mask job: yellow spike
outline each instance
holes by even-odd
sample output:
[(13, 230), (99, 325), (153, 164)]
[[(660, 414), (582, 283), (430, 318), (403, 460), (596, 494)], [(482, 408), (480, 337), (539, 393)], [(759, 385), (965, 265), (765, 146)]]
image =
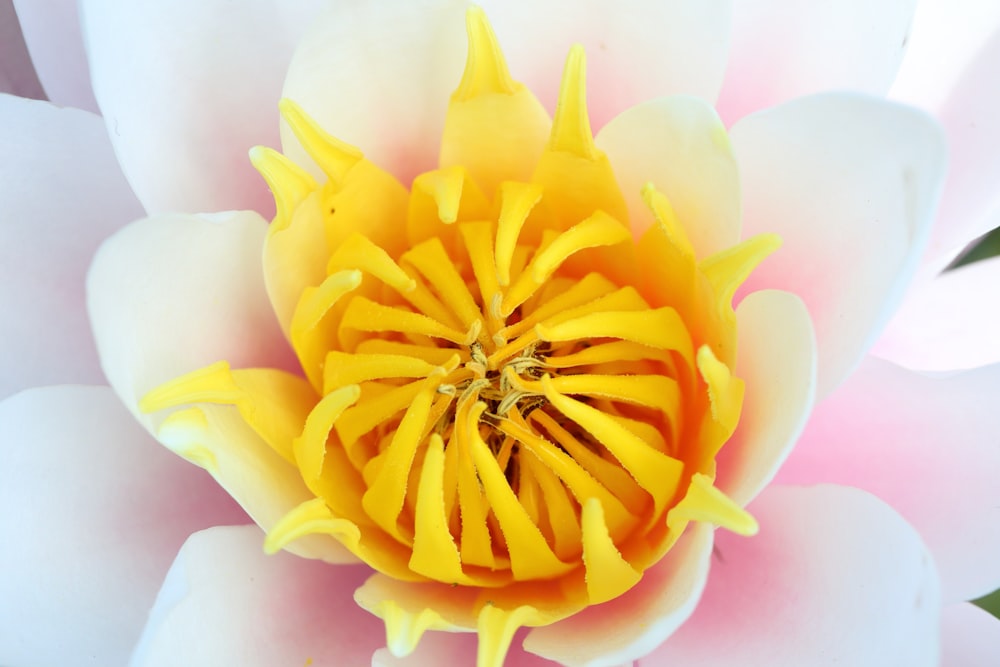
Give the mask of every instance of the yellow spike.
[(363, 155), (358, 149), (331, 136), (325, 131), (292, 100), (284, 98), (279, 103), (279, 110), (302, 146), (328, 177), (335, 183), (340, 183), (351, 168), (363, 159)]
[(394, 656), (402, 658), (411, 654), (418, 644), (420, 639), (427, 630), (453, 630), (454, 626), (443, 619), (441, 615), (431, 608), (422, 608), (417, 613), (407, 609), (393, 600), (384, 600), (379, 603), (376, 614), (384, 621), (386, 632), (386, 646)]
[(760, 234), (715, 254), (698, 263), (700, 268), (712, 285), (721, 304), (730, 305), (736, 291), (762, 261), (782, 245), (781, 236), (774, 234)]
[(744, 385), (743, 381), (732, 376), (730, 369), (716, 358), (711, 348), (707, 345), (703, 345), (698, 350), (696, 360), (698, 371), (708, 386), (711, 413), (713, 420), (723, 426), (729, 434), (734, 430), (740, 416), (744, 392)]
[(583, 47), (577, 43), (570, 50), (565, 67), (548, 146), (550, 150), (569, 152), (583, 158), (592, 160), (597, 159), (599, 154), (593, 140), (586, 101), (586, 59)]
[(693, 257), (694, 251), (683, 226), (680, 222), (668, 198), (654, 187), (652, 183), (646, 183), (640, 191), (642, 199), (651, 212), (672, 245), (683, 255)]
[(712, 479), (702, 473), (695, 473), (692, 477), (688, 490), (684, 498), (670, 510), (668, 523), (676, 518), (697, 521), (704, 521), (727, 529), (740, 535), (749, 536), (755, 535), (759, 529), (757, 520), (712, 484)]
[(436, 205), (438, 219), (448, 225), (457, 221), (464, 187), (467, 179), (464, 168), (457, 165), (423, 173), (415, 178), (412, 188), (414, 192), (420, 191), (429, 197)]
[(535, 607), (524, 605), (508, 611), (488, 603), (480, 610), (477, 621), (477, 629), (479, 637), (476, 667), (502, 667), (515, 633), (519, 627), (526, 625), (538, 625), (545, 621)]
[(501, 208), (498, 218), (498, 227), (496, 237), (495, 259), (497, 277), (501, 286), (507, 286), (510, 282), (511, 262), (521, 229), (528, 215), (544, 194), (541, 185), (534, 183), (506, 182), (501, 185)]
[(466, 25), (468, 37), (468, 55), (462, 79), (452, 98), (456, 101), (466, 101), (486, 93), (511, 94), (517, 92), (517, 87), (510, 74), (501, 49), (485, 13), (481, 8), (473, 6), (468, 9), (466, 15)]
[(357, 549), (361, 535), (357, 525), (346, 519), (335, 517), (323, 499), (314, 498), (295, 507), (284, 516), (267, 532), (264, 542), (264, 551), (268, 554), (275, 554), (293, 541), (304, 536), (318, 533), (332, 536), (353, 550)]
[(309, 194), (317, 189), (317, 184), (312, 176), (279, 152), (263, 146), (255, 146), (248, 152), (252, 164), (263, 177), (271, 190), (276, 206), (275, 229), (281, 229), (287, 227), (295, 210)]
[(609, 534), (601, 504), (596, 498), (589, 498), (582, 507), (583, 559), (586, 570), (585, 580), (590, 604), (599, 604), (616, 598), (634, 586), (641, 578), (642, 574), (624, 559)]

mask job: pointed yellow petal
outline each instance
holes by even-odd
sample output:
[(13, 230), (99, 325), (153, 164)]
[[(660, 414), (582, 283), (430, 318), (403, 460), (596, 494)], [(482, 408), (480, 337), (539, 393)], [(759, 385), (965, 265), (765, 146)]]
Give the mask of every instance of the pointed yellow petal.
[(582, 515), (583, 547), (583, 559), (586, 569), (586, 585), (590, 604), (599, 604), (615, 598), (631, 588), (641, 579), (641, 573), (635, 570), (622, 556), (609, 535), (600, 502), (595, 499), (590, 499), (584, 504)]
[(669, 512), (669, 520), (677, 519), (708, 522), (727, 529), (740, 535), (751, 536), (758, 532), (759, 527), (754, 517), (714, 486), (711, 479), (702, 473), (696, 473), (692, 477), (686, 496)]
[(318, 187), (311, 175), (280, 153), (266, 147), (258, 146), (251, 149), (249, 153), (251, 163), (264, 178), (272, 192), (276, 206), (276, 216), (274, 222), (278, 229), (283, 229), (291, 223), (293, 213), (306, 197)]

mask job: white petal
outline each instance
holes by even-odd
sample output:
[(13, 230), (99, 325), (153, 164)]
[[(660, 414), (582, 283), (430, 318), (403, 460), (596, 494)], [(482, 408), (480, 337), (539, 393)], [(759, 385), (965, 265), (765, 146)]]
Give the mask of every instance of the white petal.
[(164, 216), (139, 221), (111, 237), (98, 251), (88, 277), (88, 305), (101, 362), (107, 379), (129, 409), (148, 427), (154, 422), (137, 411), (138, 400), (161, 383), (223, 359), (235, 367), (293, 367), (291, 351), (281, 333), (265, 292), (261, 260), (266, 224), (256, 213), (237, 212), (210, 216)]
[(214, 525), (246, 521), (246, 516), (207, 475), (163, 449), (142, 430), (107, 387), (51, 387), (23, 392), (0, 403), (0, 524), (0, 655), (0, 665), (123, 665), (140, 633), (143, 621), (174, 554), (190, 533)]
[(531, 630), (524, 642), (524, 649), (556, 661), (577, 667), (613, 667), (645, 655), (671, 635), (693, 612), (706, 583), (713, 541), (713, 527), (698, 522), (690, 526), (664, 558), (645, 572), (641, 581), (633, 588), (618, 598), (589, 608), (560, 622)]
[(609, 157), (628, 207), (633, 229), (640, 233), (654, 218), (640, 196), (641, 187), (650, 182), (668, 198), (698, 256), (702, 258), (736, 244), (740, 237), (741, 202), (738, 170), (726, 132), (714, 109), (702, 100), (692, 97), (675, 96), (642, 103), (613, 118), (596, 136), (596, 143)]
[(0, 272), (0, 339), (3, 343), (3, 371), (0, 375), (0, 398), (30, 386), (68, 382), (97, 384), (103, 381), (85, 311), (83, 282), (87, 267), (100, 241), (126, 223), (143, 213), (120, 173), (100, 118), (82, 111), (56, 108), (50, 104), (0, 95), (0, 141), (4, 159), (0, 161)]
[(944, 171), (944, 145), (940, 130), (927, 115), (909, 108), (861, 96), (832, 94), (805, 98), (743, 119), (732, 128), (731, 136), (740, 167), (744, 200), (744, 238), (765, 231), (782, 235), (785, 244), (752, 274), (743, 291), (773, 287), (797, 293), (805, 301), (816, 328), (819, 354), (818, 397), (822, 397), (838, 384), (868, 349), (891, 314), (915, 268), (925, 242)]
[(760, 534), (749, 539), (719, 530), (708, 585), (694, 614), (671, 638), (639, 665), (697, 665), (701, 667), (798, 667), (805, 665), (849, 665), (853, 667), (935, 667), (938, 663), (940, 603), (937, 577), (930, 557), (915, 531), (887, 506), (868, 494), (843, 487), (825, 486), (809, 488), (770, 487), (748, 508), (760, 520)]
[(718, 474), (716, 485), (738, 504), (745, 505), (771, 481), (795, 444), (810, 415), (816, 388), (816, 344), (811, 320), (802, 301), (790, 293), (778, 291), (763, 291), (749, 294), (736, 309), (739, 336), (735, 375), (744, 380), (746, 387), (743, 407), (737, 429), (717, 456)]
[(355, 605), (351, 593), (371, 571), (363, 566), (335, 566), (282, 553), (267, 557), (262, 550), (263, 534), (254, 526), (214, 528), (194, 534), (179, 552), (158, 596), (147, 625), (130, 663), (133, 667), (216, 667), (223, 665), (270, 667), (277, 665), (368, 665), (372, 654), (385, 642), (382, 623)]
[(661, 96), (686, 94), (714, 102), (721, 88), (728, 50), (733, 2), (729, 0), (704, 0), (694, 3), (678, 0), (625, 0), (609, 4), (600, 0), (544, 0), (528, 3), (516, 3), (493, 0), (481, 3), (495, 28), (515, 78), (527, 84), (550, 111), (554, 110), (563, 66), (572, 44), (583, 44), (587, 55), (587, 82), (589, 111), (593, 129), (599, 129), (616, 115), (637, 104)]
[(728, 124), (749, 113), (805, 95), (830, 90), (850, 90), (883, 95), (892, 83), (901, 59), (916, 0), (845, 0), (829, 3), (754, 0), (735, 4), (733, 36), (725, 82), (717, 105)]
[[(339, 4), (318, 20), (299, 45), (289, 70), (283, 95), (295, 100), (331, 134), (360, 148), (367, 157), (408, 184), (415, 174), (435, 167), (448, 98), (459, 83), (466, 55), (465, 3), (457, 0), (422, 0), (403, 5)], [(653, 4), (633, 1), (609, 5), (593, 0), (583, 3), (564, 0), (546, 0), (529, 4), (482, 2), (509, 63), (514, 78), (527, 84), (551, 112), (554, 107), (566, 55), (572, 43), (582, 43), (587, 50), (590, 117), (595, 130), (632, 104), (659, 96), (684, 93), (713, 100), (720, 86), (728, 40), (730, 0), (712, 0), (693, 4), (670, 0)], [(284, 150), (300, 163), (307, 158), (283, 126)]]
[(14, 5), (35, 70), (49, 100), (61, 106), (71, 106), (95, 112), (99, 109), (92, 91), (76, 0), (14, 0)]
[(943, 615), (942, 650), (942, 667), (994, 667), (1000, 652), (1000, 620), (971, 603), (961, 603), (945, 607)]
[(277, 104), (284, 75), (294, 45), (321, 1), (310, 0), (242, 2), (237, 7), (225, 0), (192, 0), (162, 3), (122, 3), (109, 0), (82, 0), (82, 22), (95, 93), (124, 171), (149, 213), (213, 211), (246, 208), (266, 212), (274, 209), (265, 184), (248, 163), (247, 150), (256, 144), (277, 145), (278, 129)]
[(948, 377), (930, 378), (869, 357), (842, 387), (817, 407), (805, 431), (777, 478), (782, 483), (806, 484), (832, 482), (862, 488), (885, 500), (918, 530), (933, 554), (941, 574), (945, 601), (960, 601), (982, 595), (1000, 587), (1000, 487), (996, 480), (1000, 459), (997, 435), (1000, 431), (1000, 366), (996, 365)]
[(1000, 282), (1000, 258), (990, 258), (952, 270), (920, 283), (909, 290), (901, 306), (872, 350), (874, 354), (909, 368), (924, 370), (941, 371), (972, 368), (1000, 361), (1000, 311), (996, 307), (996, 292)]
[(890, 98), (936, 111), (956, 83), (961, 73), (973, 60), (993, 33), (1000, 27), (1000, 4), (989, 0), (919, 0), (905, 45), (905, 53), (896, 78), (889, 92)]
[(934, 228), (928, 251), (928, 259), (939, 258), (938, 265), (946, 263), (975, 239), (995, 227), (1000, 213), (1000, 151), (1000, 86), (995, 84), (1000, 61), (1000, 30), (997, 30), (973, 62), (964, 72), (938, 114), (947, 134), (950, 165), (941, 203), (939, 221)]

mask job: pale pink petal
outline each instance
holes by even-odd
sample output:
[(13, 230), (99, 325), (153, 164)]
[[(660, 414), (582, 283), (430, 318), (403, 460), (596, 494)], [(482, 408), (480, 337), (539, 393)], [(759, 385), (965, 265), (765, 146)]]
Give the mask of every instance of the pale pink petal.
[(862, 488), (885, 500), (920, 532), (940, 568), (945, 601), (960, 601), (990, 592), (1000, 586), (1000, 487), (997, 483), (1000, 457), (997, 435), (1000, 431), (1000, 366), (996, 365), (948, 377), (930, 378), (869, 357), (843, 386), (815, 409), (814, 415), (778, 477), (779, 482), (801, 484), (831, 482)]
[(940, 371), (972, 368), (1000, 361), (1000, 310), (996, 306), (997, 289), (1000, 285), (1000, 258), (989, 258), (945, 272), (910, 289), (900, 307), (873, 348), (874, 354), (912, 369)]
[(942, 643), (942, 667), (995, 667), (1000, 651), (1000, 620), (971, 603), (960, 603), (945, 607), (943, 614)]
[(760, 533), (750, 539), (719, 530), (708, 585), (694, 614), (668, 641), (638, 664), (646, 666), (695, 665), (702, 667), (798, 667), (805, 665), (849, 665), (853, 667), (935, 667), (938, 663), (940, 604), (937, 575), (931, 558), (916, 532), (886, 505), (867, 493), (834, 485), (807, 488), (770, 486), (749, 508), (761, 525)]
[(239, 665), (243, 667), (368, 665), (375, 650), (385, 645), (383, 623), (354, 604), (352, 591), (372, 572), (365, 566), (336, 566), (297, 557), (283, 552), (268, 557), (263, 551), (263, 533), (255, 526), (213, 528), (191, 536), (180, 551), (163, 584), (148, 623), (131, 661), (134, 667), (217, 667), (221, 665)]
[(143, 621), (174, 554), (191, 532), (215, 525), (246, 522), (246, 516), (207, 475), (163, 449), (140, 428), (107, 387), (51, 387), (23, 392), (0, 403), (0, 564), (0, 665), (123, 665), (142, 628)]
[(48, 99), (59, 106), (71, 106), (95, 112), (99, 111), (93, 94), (80, 25), (77, 2), (73, 0), (13, 0), (31, 58)]
[(904, 55), (895, 80), (889, 91), (889, 98), (936, 111), (954, 86), (963, 71), (973, 60), (993, 33), (1000, 27), (1000, 4), (991, 0), (919, 0), (906, 42)]
[(550, 111), (554, 110), (564, 63), (570, 47), (576, 43), (583, 44), (587, 55), (587, 82), (589, 114), (595, 131), (616, 115), (637, 104), (661, 96), (686, 94), (714, 102), (722, 85), (729, 46), (731, 20), (734, 3), (730, 0), (703, 0), (694, 3), (683, 0), (627, 0), (611, 3), (600, 0), (545, 0), (528, 3), (513, 3), (502, 0), (489, 0), (482, 4), (495, 28), (515, 78), (527, 84)]
[(941, 202), (939, 221), (934, 228), (928, 249), (928, 260), (939, 258), (938, 266), (946, 263), (975, 239), (994, 228), (1000, 211), (1000, 86), (996, 84), (1000, 61), (1000, 30), (997, 30), (973, 62), (964, 72), (938, 113), (947, 135), (950, 163)]
[(576, 615), (551, 625), (531, 630), (523, 644), (526, 650), (574, 667), (610, 667), (629, 662), (649, 653), (685, 622), (695, 609), (706, 582), (713, 541), (713, 527), (699, 522), (691, 526), (662, 560), (646, 571), (638, 584), (623, 595), (606, 603), (588, 608)]
[(653, 221), (653, 215), (639, 195), (645, 183), (651, 183), (668, 198), (700, 259), (736, 244), (740, 238), (741, 201), (738, 169), (725, 130), (715, 111), (707, 102), (694, 97), (674, 96), (642, 103), (613, 118), (597, 135), (596, 144), (608, 155), (629, 209), (633, 231), (641, 232)]
[(744, 402), (738, 428), (717, 456), (718, 474), (716, 485), (738, 504), (745, 505), (771, 481), (795, 444), (808, 419), (815, 395), (816, 379), (816, 344), (811, 320), (802, 301), (790, 293), (778, 291), (763, 291), (749, 294), (736, 309), (739, 335), (735, 374), (746, 383)]
[(881, 95), (889, 89), (901, 60), (916, 0), (841, 0), (837, 2), (789, 2), (782, 0), (755, 0), (735, 3), (732, 45), (724, 84), (717, 105), (727, 125), (749, 113), (805, 95), (832, 90), (850, 90)]
[(45, 97), (26, 47), (20, 24), (14, 8), (9, 0), (2, 0), (0, 4), (0, 93), (7, 93), (30, 98), (41, 99)]
[(278, 101), (284, 75), (294, 46), (321, 0), (256, 0), (234, 4), (225, 0), (184, 0), (160, 3), (83, 0), (80, 10), (95, 94), (125, 173), (149, 213), (215, 211), (247, 207), (264, 212), (274, 210), (266, 186), (250, 165), (246, 151), (256, 144), (276, 145), (278, 140)]
[(137, 401), (152, 389), (169, 380), (221, 360), (229, 361), (233, 367), (293, 367), (291, 351), (279, 328), (264, 287), (261, 259), (266, 222), (253, 212), (237, 212), (207, 216), (159, 216), (130, 225), (105, 242), (96, 255), (88, 277), (88, 308), (103, 369), (110, 383), (129, 409), (148, 427), (151, 417), (138, 414)]
[[(333, 135), (360, 148), (370, 160), (394, 173), (405, 185), (419, 172), (436, 167), (440, 139), (449, 97), (460, 81), (467, 52), (464, 15), (466, 3), (455, 0), (422, 0), (402, 5), (338, 3), (314, 25), (301, 42), (290, 66), (283, 94), (297, 102)], [(714, 0), (693, 4), (670, 0), (653, 4), (633, 1), (608, 4), (595, 1), (546, 0), (528, 4), (492, 2), (483, 3), (515, 79), (525, 82), (549, 110), (553, 110), (563, 67), (571, 43), (582, 43), (587, 50), (589, 103), (592, 124), (595, 130), (629, 105), (661, 95), (687, 93), (713, 100), (720, 84), (728, 41), (730, 1)], [(283, 127), (283, 149), (300, 161), (304, 156), (289, 132)]]
[(71, 109), (58, 109), (50, 104), (0, 95), (0, 143), (3, 155), (0, 165), (0, 275), (3, 287), (0, 293), (0, 339), (4, 347), (0, 386), (0, 398), (30, 386), (68, 382), (104, 383), (85, 311), (84, 276), (99, 242), (126, 223), (142, 215), (142, 211), (119, 171), (101, 120), (89, 113)]
[(731, 136), (741, 171), (744, 200), (744, 238), (763, 232), (780, 233), (785, 244), (752, 273), (743, 292), (770, 287), (792, 291), (803, 298), (815, 323), (819, 352), (818, 397), (825, 395), (845, 377), (873, 342), (892, 312), (915, 269), (929, 230), (944, 170), (944, 144), (940, 129), (923, 112), (872, 98), (842, 94), (807, 97), (743, 119), (732, 128)]

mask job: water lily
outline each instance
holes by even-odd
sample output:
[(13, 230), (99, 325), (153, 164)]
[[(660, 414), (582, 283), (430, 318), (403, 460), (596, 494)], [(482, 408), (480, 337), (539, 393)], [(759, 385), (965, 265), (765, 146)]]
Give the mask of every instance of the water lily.
[[(996, 366), (942, 376), (908, 371), (971, 368), (997, 360), (995, 317), (983, 306), (997, 263), (939, 272), (992, 219), (996, 92), (977, 84), (999, 57), (992, 37), (957, 86), (930, 93), (913, 83), (935, 49), (935, 4), (922, 9), (910, 34), (910, 4), (791, 10), (781, 4), (669, 3), (583, 10), (553, 3), (468, 11), (462, 3), (340, 8), (256, 5), (235, 15), (222, 4), (109, 9), (96, 1), (81, 5), (93, 86), (103, 117), (5, 96), (2, 101), (8, 243), (23, 250), (4, 263), (8, 346), (7, 392), (68, 381), (111, 385), (31, 388), (0, 403), (4, 465), (0, 468), (5, 542), (0, 555), (5, 610), (0, 661), (15, 664), (76, 661), (205, 664), (479, 664), (827, 664), (988, 664), (998, 624), (964, 601), (998, 587)], [(925, 112), (880, 98), (895, 78), (892, 95), (939, 112), (953, 160), (946, 182), (941, 127)], [(147, 215), (106, 239), (89, 270), (87, 314), (80, 283), (96, 244), (125, 222)], [(29, 46), (45, 51), (22, 15)], [(101, 361), (85, 332), (89, 315)]]

